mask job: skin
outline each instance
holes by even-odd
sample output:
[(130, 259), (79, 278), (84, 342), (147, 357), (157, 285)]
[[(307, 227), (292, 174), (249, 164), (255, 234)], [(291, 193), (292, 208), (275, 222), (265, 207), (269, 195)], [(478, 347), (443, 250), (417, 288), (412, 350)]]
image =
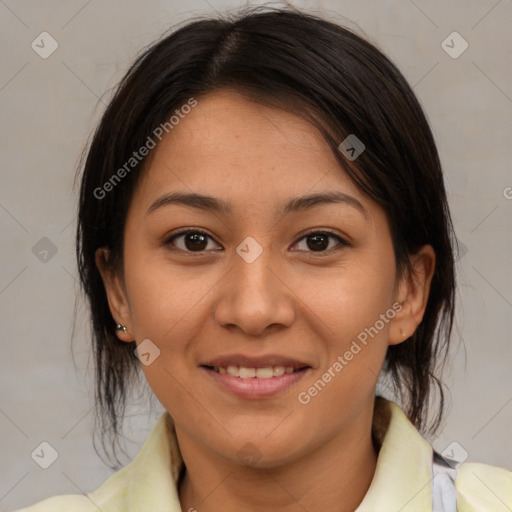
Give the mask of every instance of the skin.
[[(370, 436), (376, 383), (389, 345), (400, 343), (414, 332), (424, 315), (436, 256), (428, 244), (410, 257), (415, 273), (398, 277), (389, 226), (384, 210), (358, 190), (341, 168), (320, 133), (308, 122), (292, 113), (254, 103), (232, 91), (220, 90), (199, 99), (196, 107), (162, 140), (136, 189), (126, 218), (123, 272), (114, 272), (108, 265), (108, 249), (98, 249), (95, 259), (104, 281), (113, 318), (128, 329), (117, 334), (123, 342), (151, 340), (162, 353), (142, 371), (155, 394), (174, 419), (178, 440), (187, 470), (178, 490), (183, 511), (194, 507), (201, 512), (251, 510), (301, 511), (306, 510), (354, 511), (368, 491), (378, 458)], [(274, 396), (251, 401), (221, 390), (198, 365), (208, 358), (234, 352), (255, 355), (275, 353), (306, 361), (311, 368), (298, 383)], [(396, 302), (404, 302), (400, 311), (306, 406), (297, 400), (299, 392), (308, 390), (364, 330), (372, 325)], [(232, 204), (231, 215), (180, 205), (166, 205), (148, 214), (151, 203), (172, 190), (212, 195)], [(288, 199), (316, 192), (336, 190), (354, 197), (363, 205), (367, 216), (348, 204), (322, 204), (284, 215), (277, 210)], [(180, 228), (201, 229), (210, 236), (199, 251), (182, 236), (165, 245), (164, 241)], [(349, 242), (349, 246), (329, 237), (326, 249), (310, 248), (304, 232), (311, 228), (332, 232)], [(235, 250), (247, 236), (254, 237), (264, 252), (249, 264)], [(238, 455), (251, 442), (258, 463), (241, 462)]]

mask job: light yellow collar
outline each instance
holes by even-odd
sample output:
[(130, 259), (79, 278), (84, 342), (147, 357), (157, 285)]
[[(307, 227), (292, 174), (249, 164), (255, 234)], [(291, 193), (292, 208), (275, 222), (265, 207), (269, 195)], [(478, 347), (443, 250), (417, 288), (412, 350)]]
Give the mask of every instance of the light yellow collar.
[[(417, 512), (430, 511), (432, 507), (431, 488), (432, 476), (431, 471), (432, 447), (424, 440), (397, 405), (382, 398), (377, 398), (375, 404), (374, 425), (374, 435), (381, 446), (375, 474), (369, 490), (356, 512)], [(125, 467), (113, 475), (98, 490), (88, 495), (95, 504), (107, 503), (111, 500), (117, 504), (123, 501), (122, 493), (126, 499), (123, 510), (134, 512), (148, 511), (155, 512), (181, 512), (177, 484), (184, 463), (177, 442), (172, 418), (166, 410), (156, 423), (137, 456)]]
[(376, 470), (370, 488), (356, 512), (420, 512), (432, 510), (432, 472), (431, 468), (433, 452), (428, 442), (424, 440), (399, 407), (394, 403), (382, 398), (376, 398), (373, 427), (380, 448)]

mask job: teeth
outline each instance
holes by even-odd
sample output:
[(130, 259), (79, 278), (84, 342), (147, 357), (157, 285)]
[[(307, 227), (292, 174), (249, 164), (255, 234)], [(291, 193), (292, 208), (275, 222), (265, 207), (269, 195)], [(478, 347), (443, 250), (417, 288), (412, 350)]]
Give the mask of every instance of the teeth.
[(236, 366), (228, 366), (227, 369), (227, 374), (228, 374), (235, 377), (239, 377), (239, 368)]
[(240, 367), (231, 365), (226, 368), (224, 367), (214, 367), (213, 369), (219, 373), (223, 374), (227, 374), (234, 377), (238, 377), (244, 379), (256, 378), (265, 379), (281, 376), (285, 374), (290, 374), (294, 372), (294, 367), (277, 366), (260, 368)]
[(260, 368), (256, 369), (256, 377), (265, 379), (274, 377), (273, 376), (273, 371), (272, 367), (267, 367), (263, 368)]
[(283, 375), (285, 372), (285, 367), (281, 366), (277, 366), (273, 367), (273, 375), (277, 377)]
[(256, 369), (254, 368), (250, 368), (240, 367), (239, 372), (239, 377), (244, 379), (253, 378), (256, 376)]

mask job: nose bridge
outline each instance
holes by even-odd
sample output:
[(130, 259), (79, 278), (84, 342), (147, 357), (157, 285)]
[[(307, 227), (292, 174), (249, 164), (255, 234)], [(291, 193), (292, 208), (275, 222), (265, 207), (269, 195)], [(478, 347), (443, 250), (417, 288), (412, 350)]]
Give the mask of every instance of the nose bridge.
[(250, 289), (254, 292), (260, 290), (264, 293), (272, 274), (268, 268), (272, 263), (273, 254), (268, 242), (259, 238), (259, 243), (255, 238), (248, 236), (236, 247), (235, 254), (233, 254), (233, 270), (241, 286)]
[(267, 249), (253, 260), (247, 260), (240, 256), (234, 258), (235, 272), (243, 290), (244, 286), (249, 292), (255, 293), (259, 292), (265, 295), (270, 292), (269, 285), (269, 281), (273, 278), (275, 278), (269, 269), (271, 262), (271, 255), (270, 250)]
[(289, 325), (293, 320), (294, 309), (291, 299), (290, 294), (286, 293), (286, 289), (270, 268), (273, 266), (273, 255), (270, 249), (264, 248), (255, 241), (246, 239), (238, 247), (234, 254), (231, 269), (221, 290), (221, 295), (216, 311), (217, 322), (221, 325), (235, 324), (243, 330), (251, 334), (258, 334), (268, 326), (274, 324)]

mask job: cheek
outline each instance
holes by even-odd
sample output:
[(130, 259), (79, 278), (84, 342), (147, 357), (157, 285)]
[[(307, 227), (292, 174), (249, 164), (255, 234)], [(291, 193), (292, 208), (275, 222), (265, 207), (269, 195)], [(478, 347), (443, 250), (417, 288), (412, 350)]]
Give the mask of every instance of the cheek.
[(362, 254), (343, 269), (339, 269), (328, 278), (320, 280), (311, 279), (305, 281), (304, 297), (308, 297), (308, 307), (322, 318), (325, 327), (323, 345), (326, 356), (318, 373), (319, 382), (314, 389), (304, 390), (312, 399), (310, 405), (326, 414), (329, 410), (329, 403), (347, 404), (352, 402), (355, 407), (365, 396), (372, 396), (387, 351), (389, 326), (395, 312), (392, 308), (395, 272), (393, 255), (383, 250)]
[(200, 409), (190, 397), (190, 373), (193, 345), (199, 328), (204, 322), (201, 298), (207, 294), (209, 282), (199, 279), (188, 279), (178, 270), (164, 263), (142, 264), (134, 260), (130, 264), (130, 280), (127, 284), (134, 335), (138, 345), (144, 340), (149, 339), (156, 347), (157, 357), (149, 364), (141, 364), (141, 368), (149, 385), (164, 408), (171, 412), (176, 421), (206, 422)]
[[(373, 401), (377, 382), (385, 357), (387, 349), (388, 324), (379, 316), (386, 313), (387, 300), (378, 301), (374, 295), (358, 303), (357, 307), (341, 309), (338, 315), (333, 314), (330, 323), (336, 333), (336, 340), (323, 344), (325, 356), (320, 367), (307, 385), (297, 391), (296, 398), (307, 425), (311, 423), (312, 430), (323, 433), (327, 437), (333, 435), (346, 424), (355, 419), (361, 411)], [(353, 300), (347, 302), (347, 306), (355, 304)]]
[(153, 349), (158, 355), (151, 364), (141, 366), (148, 382), (159, 398), (164, 396), (178, 403), (188, 397), (183, 389), (190, 377), (189, 373), (194, 364), (192, 350), (208, 315), (206, 304), (211, 291), (218, 280), (218, 276), (213, 273), (202, 270), (172, 266), (162, 257), (149, 259), (132, 249), (130, 256), (125, 262), (125, 270), (127, 293), (130, 298), (130, 312), (134, 337), (138, 344), (148, 339), (157, 347)]
[[(325, 326), (330, 327), (332, 342), (331, 346), (341, 350), (344, 344), (355, 338), (359, 333), (372, 326), (391, 306), (394, 288), (395, 270), (393, 257), (383, 251), (377, 252), (361, 251), (359, 254), (355, 253), (344, 265), (329, 272), (322, 270), (316, 274), (310, 273), (301, 280), (300, 289), (304, 301), (324, 322)], [(339, 342), (340, 346), (336, 347)]]
[(191, 320), (197, 312), (201, 310), (201, 301), (216, 282), (208, 279), (208, 273), (197, 269), (193, 271), (171, 265), (162, 258), (149, 260), (133, 258), (126, 263), (127, 291), (130, 298), (130, 309), (134, 332), (136, 339), (141, 339), (152, 336), (162, 342), (170, 336), (176, 339), (175, 333), (182, 331), (191, 325)]

